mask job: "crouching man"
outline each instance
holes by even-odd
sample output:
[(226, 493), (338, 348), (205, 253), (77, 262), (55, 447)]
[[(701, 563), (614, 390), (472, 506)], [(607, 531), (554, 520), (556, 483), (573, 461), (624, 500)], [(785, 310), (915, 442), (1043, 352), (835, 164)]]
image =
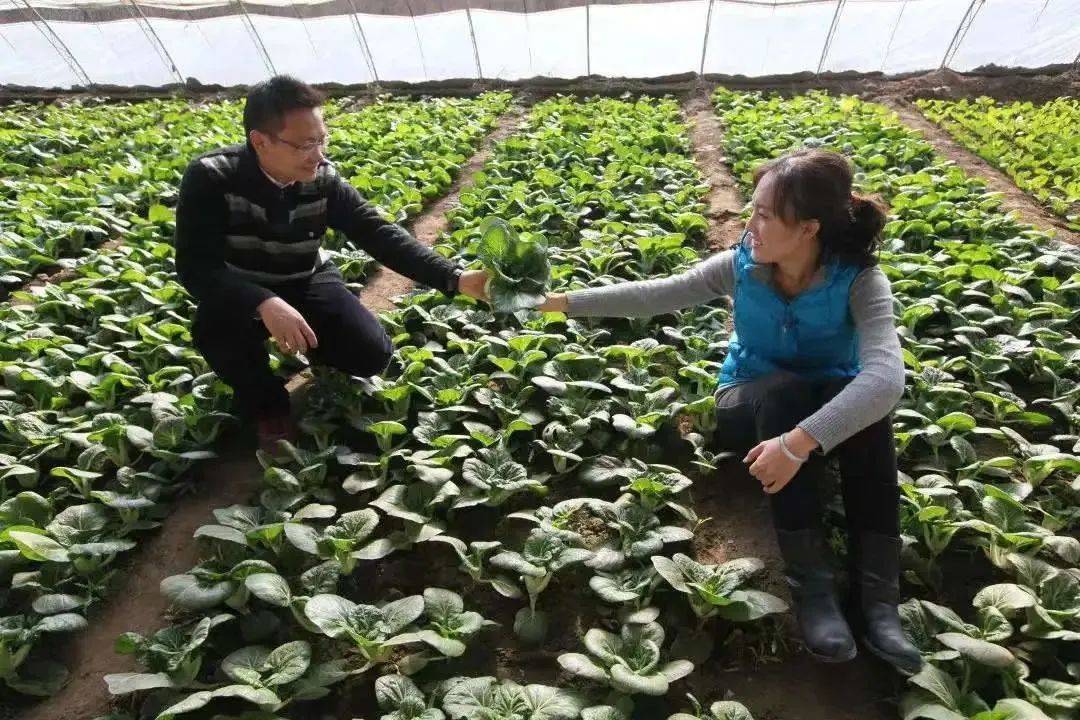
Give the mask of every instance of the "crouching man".
[(327, 132), (320, 108), (326, 98), (317, 90), (293, 78), (281, 75), (255, 86), (247, 96), (243, 119), (246, 143), (217, 149), (192, 160), (181, 183), (176, 219), (176, 264), (179, 280), (197, 302), (192, 331), (194, 344), (218, 376), (233, 388), (235, 408), (242, 418), (255, 426), (260, 448), (274, 450), (278, 440), (297, 438), (285, 385), (270, 369), (266, 341), (271, 337), (285, 353), (303, 353), (313, 361), (360, 377), (382, 373), (391, 358), (392, 343), (373, 313), (345, 286), (342, 275), (321, 249), (322, 236), (330, 228), (341, 232), (385, 266), (417, 282), (451, 295), (461, 292), (481, 299), (487, 273), (465, 270), (415, 240), (404, 228), (384, 220), (326, 160)]

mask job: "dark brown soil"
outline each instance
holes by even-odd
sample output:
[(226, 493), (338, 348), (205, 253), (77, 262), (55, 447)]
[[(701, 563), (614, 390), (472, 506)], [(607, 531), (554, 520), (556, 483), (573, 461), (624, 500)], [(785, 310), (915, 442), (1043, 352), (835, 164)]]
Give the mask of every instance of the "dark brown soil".
[(1066, 67), (1035, 69), (1028, 71), (987, 70), (980, 73), (959, 73), (949, 70), (891, 76), (878, 73), (827, 73), (816, 76), (810, 73), (794, 75), (753, 78), (706, 75), (705, 81), (736, 89), (754, 89), (771, 90), (789, 93), (802, 93), (812, 89), (824, 89), (828, 91), (859, 95), (865, 98), (877, 96), (892, 96), (910, 99), (923, 97), (949, 99), (969, 98), (984, 95), (1005, 101), (1019, 99), (1037, 101), (1045, 101), (1062, 96), (1076, 96), (1080, 90), (1080, 71)]
[(735, 461), (729, 461), (715, 475), (696, 481), (693, 490), (695, 508), (701, 517), (711, 519), (699, 529), (692, 543), (695, 557), (701, 562), (715, 564), (742, 557), (758, 557), (766, 562), (766, 580), (762, 589), (779, 594), (787, 593), (782, 577), (782, 566), (772, 524), (767, 495), (761, 489), (760, 485)]
[[(856, 94), (891, 94), (907, 97), (931, 97), (954, 98), (986, 95), (1003, 100), (1022, 99), (1045, 100), (1064, 95), (1076, 96), (1080, 84), (1080, 73), (1074, 66), (1058, 65), (1039, 68), (1004, 68), (989, 66), (965, 74), (947, 70), (889, 75), (878, 72), (802, 73), (756, 77), (687, 73), (655, 78), (611, 78), (592, 76), (564, 79), (537, 77), (516, 81), (456, 79), (418, 83), (391, 82), (363, 85), (324, 84), (319, 86), (332, 96), (375, 96), (389, 92), (403, 96), (471, 96), (490, 90), (511, 90), (523, 97), (545, 97), (557, 93), (619, 96), (624, 93), (645, 94), (689, 94), (718, 84), (741, 89), (763, 89), (796, 92), (817, 88)], [(70, 90), (9, 86), (0, 87), (0, 104), (14, 101), (53, 100), (72, 97), (108, 97), (128, 101), (161, 97), (186, 97), (194, 100), (244, 97), (247, 86), (227, 87), (190, 82), (156, 87), (95, 86)]]
[(1016, 212), (1022, 220), (1040, 229), (1049, 230), (1060, 240), (1080, 247), (1080, 236), (1069, 229), (1064, 219), (1051, 212), (1014, 184), (1009, 176), (960, 144), (945, 130), (925, 117), (916, 106), (900, 97), (875, 98), (880, 103), (895, 111), (905, 124), (921, 133), (937, 150), (941, 155), (955, 163), (970, 176), (984, 179), (991, 190), (1001, 193), (1005, 209)]
[[(6, 301), (12, 292), (21, 290), (31, 292), (36, 288), (49, 284), (61, 283), (75, 277), (77, 271), (73, 268), (63, 268), (59, 266), (45, 268), (32, 279), (22, 285), (0, 290), (0, 301)], [(105, 253), (115, 249), (121, 245), (122, 241), (116, 237), (92, 248), (94, 252)], [(26, 304), (25, 300), (12, 301), (12, 304)], [(81, 258), (70, 258), (79, 262), (85, 261), (85, 257)]]
[(874, 659), (866, 659), (863, 652), (853, 661), (841, 664), (826, 664), (817, 662), (804, 653), (786, 658), (780, 663), (765, 663), (751, 670), (715, 673), (692, 678), (689, 684), (693, 693), (700, 698), (720, 699), (730, 692), (732, 698), (746, 705), (756, 720), (894, 720), (898, 715), (897, 704), (903, 680)]

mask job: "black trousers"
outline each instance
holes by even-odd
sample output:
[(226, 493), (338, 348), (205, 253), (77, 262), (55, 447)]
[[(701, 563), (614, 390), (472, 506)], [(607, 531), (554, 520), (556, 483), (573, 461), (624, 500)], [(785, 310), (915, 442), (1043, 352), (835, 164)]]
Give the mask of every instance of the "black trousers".
[[(318, 347), (305, 354), (311, 361), (338, 369), (351, 375), (368, 376), (379, 374), (386, 368), (392, 355), (392, 342), (377, 319), (345, 285), (339, 274), (319, 273), (311, 279), (274, 286), (275, 293), (300, 312), (317, 336)], [(191, 329), (194, 343), (217, 375), (234, 390), (234, 408), (246, 420), (289, 411), (289, 398), (284, 386), (285, 379), (271, 372), (267, 344), (269, 335), (261, 320), (240, 308), (224, 303), (199, 303)]]
[[(814, 452), (789, 483), (780, 492), (769, 495), (775, 528), (782, 530), (802, 530), (820, 525), (823, 513), (819, 487), (825, 475), (827, 461), (835, 457), (838, 461), (844, 506), (849, 532), (869, 532), (899, 537), (899, 496), (895, 444), (890, 416), (886, 416), (836, 446), (827, 456)], [(794, 373), (778, 372), (760, 379), (726, 388), (718, 394), (716, 442), (720, 449), (744, 453), (759, 442), (770, 439), (792, 429), (842, 390), (850, 381), (849, 377), (810, 382)]]

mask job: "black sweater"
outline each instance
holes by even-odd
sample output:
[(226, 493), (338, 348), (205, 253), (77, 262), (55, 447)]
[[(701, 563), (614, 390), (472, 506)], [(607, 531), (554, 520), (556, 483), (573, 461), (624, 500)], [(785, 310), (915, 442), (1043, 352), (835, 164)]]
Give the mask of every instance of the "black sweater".
[(181, 182), (176, 218), (176, 266), (180, 282), (198, 302), (239, 304), (242, 309), (253, 314), (258, 304), (274, 295), (274, 286), (301, 280), (319, 281), (341, 277), (321, 249), (321, 240), (328, 227), (339, 231), (381, 263), (415, 281), (453, 295), (461, 269), (412, 237), (405, 229), (382, 218), (375, 207), (362, 199), (357, 190), (341, 177), (328, 161), (319, 166), (316, 179), (280, 188), (268, 178), (259, 165), (254, 150), (240, 144), (206, 153), (190, 163)]

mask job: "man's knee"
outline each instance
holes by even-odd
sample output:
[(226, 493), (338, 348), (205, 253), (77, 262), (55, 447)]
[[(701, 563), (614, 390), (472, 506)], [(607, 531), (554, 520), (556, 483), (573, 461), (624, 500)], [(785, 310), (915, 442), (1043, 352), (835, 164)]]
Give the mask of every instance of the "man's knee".
[(392, 342), (384, 331), (372, 339), (371, 333), (361, 334), (344, 333), (342, 337), (331, 340), (332, 345), (326, 346), (320, 343), (318, 360), (334, 368), (353, 376), (368, 377), (381, 374), (388, 366), (392, 358), (393, 352)]
[(343, 358), (336, 358), (337, 362), (327, 363), (332, 366), (350, 375), (362, 377), (368, 377), (382, 374), (388, 366), (392, 357), (392, 353), (384, 352), (375, 349), (351, 351), (348, 356)]
[(191, 328), (192, 340), (196, 347), (201, 349), (208, 345), (217, 345), (224, 341), (231, 343), (243, 342), (243, 339), (254, 337), (252, 331), (257, 320), (252, 316), (245, 316), (234, 307), (223, 306), (219, 303), (204, 303), (197, 304)]

